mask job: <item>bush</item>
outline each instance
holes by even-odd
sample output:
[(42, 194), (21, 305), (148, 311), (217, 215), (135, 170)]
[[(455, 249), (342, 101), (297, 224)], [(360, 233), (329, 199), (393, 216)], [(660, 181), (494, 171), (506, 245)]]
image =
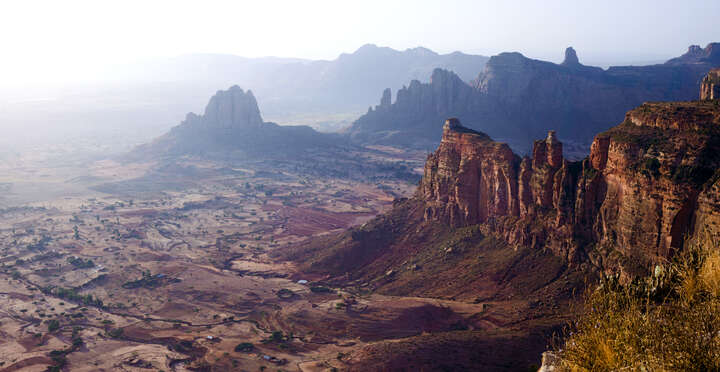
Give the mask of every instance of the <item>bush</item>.
[(321, 286), (312, 286), (311, 288), (310, 286), (310, 291), (314, 293), (329, 293), (333, 291), (329, 288)]
[(295, 294), (292, 290), (284, 288), (282, 289), (281, 289), (277, 292), (277, 296), (282, 299), (289, 299), (295, 296)]
[(53, 320), (49, 320), (47, 324), (48, 332), (53, 332), (59, 329), (60, 325), (58, 320), (52, 319)]
[(234, 348), (235, 352), (249, 352), (253, 350), (254, 349), (254, 345), (252, 343), (246, 342), (244, 342), (239, 344)]
[(123, 334), (124, 332), (122, 328), (114, 328), (116, 329), (112, 329), (107, 332), (108, 336), (112, 338), (120, 338)]
[(583, 315), (566, 330), (567, 340), (556, 350), (561, 360), (560, 370), (579, 371), (623, 370), (702, 371), (720, 371), (720, 252), (690, 246), (669, 265), (656, 267), (654, 273), (649, 277), (626, 284), (619, 283), (616, 277), (605, 278), (597, 289), (589, 295), (586, 301)]

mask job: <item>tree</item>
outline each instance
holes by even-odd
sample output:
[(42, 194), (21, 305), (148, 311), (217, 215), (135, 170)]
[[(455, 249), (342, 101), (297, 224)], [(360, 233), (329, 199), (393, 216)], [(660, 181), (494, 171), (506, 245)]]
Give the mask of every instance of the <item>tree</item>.
[(58, 320), (54, 319), (50, 320), (47, 322), (48, 332), (53, 332), (59, 329), (60, 325)]

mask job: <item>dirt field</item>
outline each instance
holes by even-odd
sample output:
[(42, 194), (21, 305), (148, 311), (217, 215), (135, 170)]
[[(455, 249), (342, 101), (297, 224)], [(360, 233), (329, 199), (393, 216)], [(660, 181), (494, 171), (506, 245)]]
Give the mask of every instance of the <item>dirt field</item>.
[[(369, 182), (354, 179), (310, 176), (249, 164), (233, 167), (213, 162), (187, 159), (169, 164), (147, 163), (126, 164), (110, 160), (78, 166), (44, 168), (32, 160), (3, 164), (0, 182), (5, 189), (0, 217), (0, 371), (42, 371), (54, 366), (61, 370), (83, 371), (284, 370), (320, 371), (343, 367), (342, 359), (352, 351), (376, 341), (401, 338), (450, 329), (483, 311), (483, 305), (418, 298), (395, 298), (327, 286), (320, 277), (309, 277), (297, 272), (291, 263), (270, 261), (267, 253), (308, 237), (361, 224), (389, 207), (395, 197), (411, 195), (416, 184), (390, 177)], [(386, 151), (389, 161), (407, 161), (413, 157)], [(493, 326), (490, 322), (478, 321), (468, 325), (479, 329)], [(65, 185), (46, 195), (42, 191), (57, 185)], [(376, 151), (368, 156), (377, 158), (384, 154)]]

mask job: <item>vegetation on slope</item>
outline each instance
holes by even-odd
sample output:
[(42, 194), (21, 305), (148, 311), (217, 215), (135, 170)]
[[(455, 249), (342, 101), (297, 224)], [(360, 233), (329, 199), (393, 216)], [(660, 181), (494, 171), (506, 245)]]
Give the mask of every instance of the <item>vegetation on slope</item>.
[(615, 277), (605, 278), (597, 289), (589, 295), (584, 305), (584, 314), (568, 330), (566, 341), (558, 351), (561, 361), (561, 370), (574, 371), (605, 371), (610, 370), (715, 371), (720, 370), (720, 251), (708, 248), (690, 247), (668, 265), (657, 266), (651, 276), (628, 284), (620, 284)]

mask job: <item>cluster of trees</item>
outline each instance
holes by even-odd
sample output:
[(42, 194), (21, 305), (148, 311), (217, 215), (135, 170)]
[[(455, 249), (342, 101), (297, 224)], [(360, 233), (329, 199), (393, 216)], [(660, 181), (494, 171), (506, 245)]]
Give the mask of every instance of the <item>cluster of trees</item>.
[(121, 286), (126, 289), (132, 289), (144, 287), (147, 288), (155, 288), (161, 285), (160, 278), (156, 275), (152, 275), (149, 271), (145, 271), (140, 279), (132, 281), (127, 281)]
[(103, 301), (95, 297), (91, 294), (79, 294), (75, 288), (53, 287), (47, 287), (42, 290), (43, 293), (50, 294), (54, 295), (62, 299), (66, 299), (72, 301), (81, 303), (85, 305), (98, 307), (102, 308), (104, 306)]
[(91, 268), (95, 266), (94, 262), (93, 261), (89, 259), (85, 260), (81, 258), (72, 256), (73, 257), (68, 257), (67, 262), (68, 262), (75, 267), (80, 268)]

